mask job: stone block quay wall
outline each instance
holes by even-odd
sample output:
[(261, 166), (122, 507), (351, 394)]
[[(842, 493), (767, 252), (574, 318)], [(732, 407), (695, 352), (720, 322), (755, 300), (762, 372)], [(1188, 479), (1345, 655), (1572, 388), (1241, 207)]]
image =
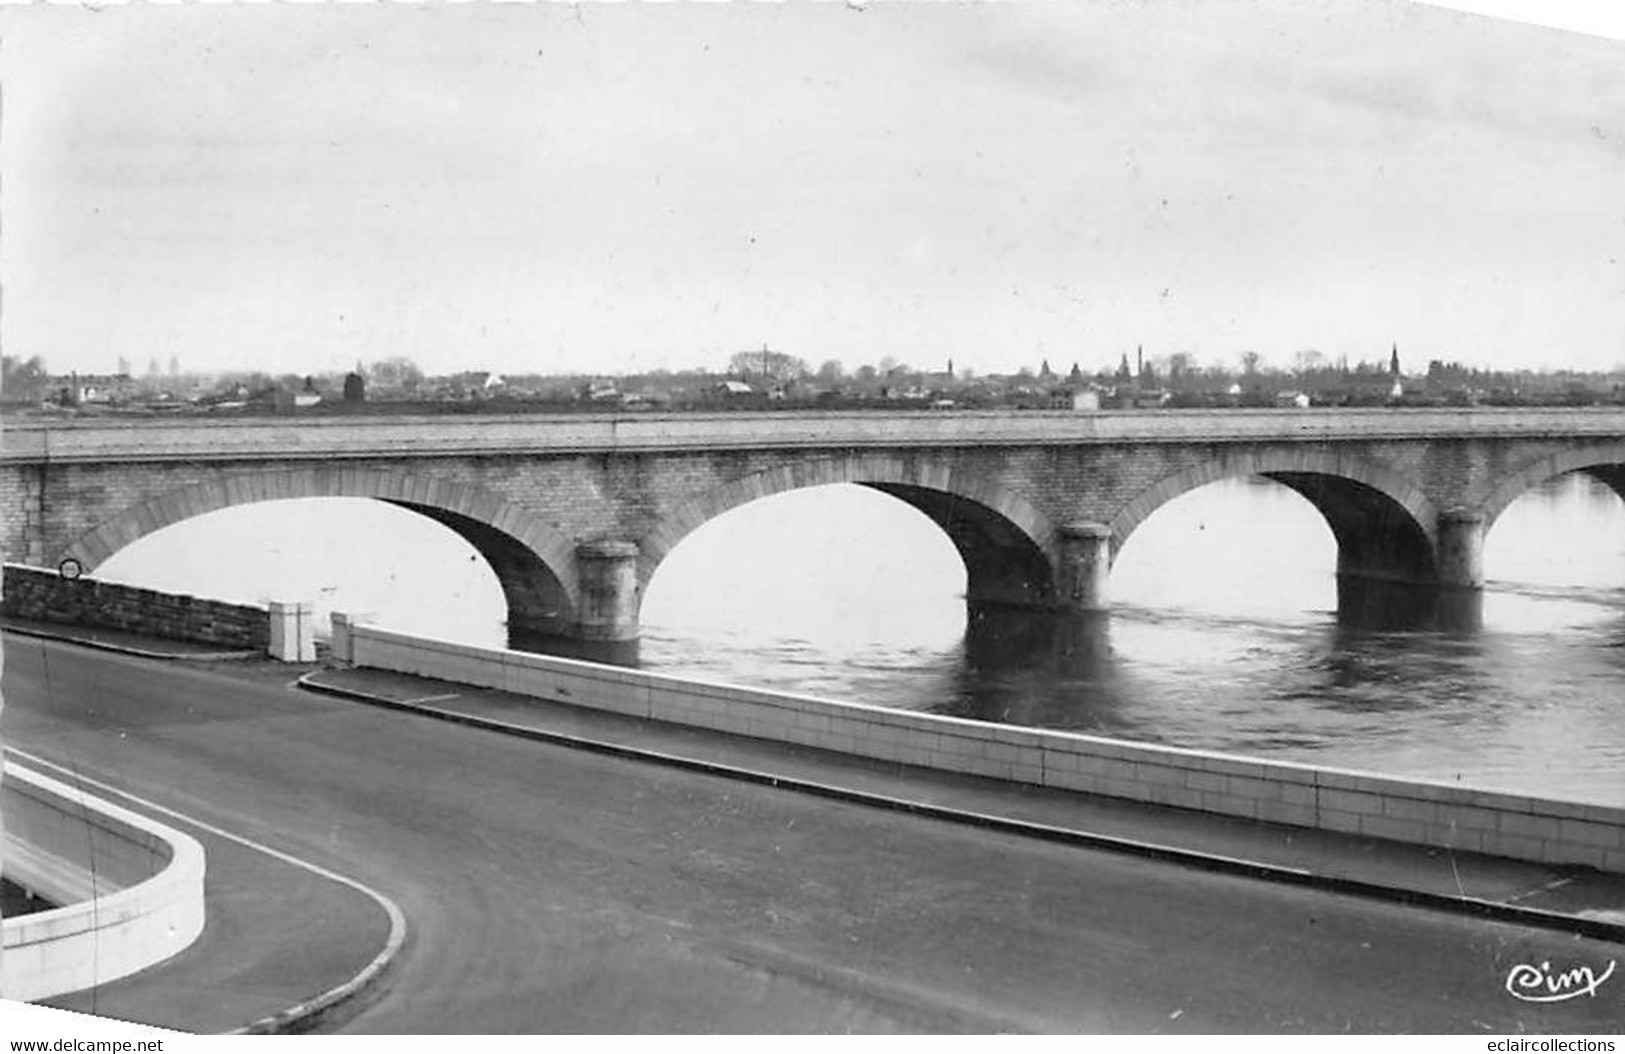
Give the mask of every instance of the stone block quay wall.
[(1536, 862), (1581, 865), (1625, 873), (1625, 808), (1466, 789), (1459, 786), (1118, 741), (726, 686), (565, 659), (423, 639), (368, 626), (334, 615), (334, 657), (363, 666), (482, 686), (576, 706), (912, 765), (1245, 818)]
[(117, 629), (165, 638), (265, 652), (269, 643), (269, 615), (266, 607), (161, 592), (82, 577), (70, 580), (56, 571), (6, 563), (3, 572), (3, 613), (10, 617), (34, 621)]

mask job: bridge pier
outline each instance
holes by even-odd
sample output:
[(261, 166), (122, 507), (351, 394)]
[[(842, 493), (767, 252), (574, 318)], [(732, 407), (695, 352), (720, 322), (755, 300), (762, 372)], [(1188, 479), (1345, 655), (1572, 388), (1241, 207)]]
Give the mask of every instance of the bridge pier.
[(1456, 506), (1439, 513), (1430, 573), (1413, 570), (1407, 573), (1404, 563), (1385, 568), (1370, 559), (1370, 548), (1363, 552), (1340, 551), (1338, 586), (1338, 615), (1340, 623), (1352, 628), (1383, 631), (1420, 629), (1469, 634), (1481, 629), (1484, 575), (1483, 546), (1486, 530), (1485, 515), (1477, 509)]
[(1353, 576), (1339, 576), (1337, 580), (1337, 622), (1343, 627), (1362, 632), (1438, 631), (1471, 635), (1482, 628), (1483, 590), (1467, 588), (1448, 588), (1435, 583), (1410, 583)]
[(579, 598), (574, 637), (583, 641), (630, 641), (638, 638), (637, 544), (627, 541), (606, 540), (581, 544), (576, 551), (578, 572)]
[(1486, 531), (1484, 514), (1478, 510), (1458, 507), (1446, 510), (1439, 515), (1437, 526), (1437, 572), (1439, 585), (1443, 588), (1481, 590), (1484, 584), (1483, 545)]
[(1109, 526), (1095, 522), (1073, 522), (1061, 527), (1061, 563), (1058, 593), (1058, 608), (1071, 612), (1098, 612), (1107, 609), (1107, 582), (1111, 559), (1110, 549), (1112, 532)]

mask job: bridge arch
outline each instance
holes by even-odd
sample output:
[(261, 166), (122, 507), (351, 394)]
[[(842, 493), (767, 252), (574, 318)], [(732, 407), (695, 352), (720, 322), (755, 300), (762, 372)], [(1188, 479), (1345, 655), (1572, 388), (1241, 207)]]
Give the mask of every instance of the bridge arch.
[(58, 554), (53, 562), (72, 557), (89, 571), (132, 542), (163, 528), (209, 512), (262, 501), (328, 497), (372, 498), (427, 516), (456, 532), (478, 550), (495, 572), (507, 600), (509, 629), (549, 634), (567, 631), (574, 617), (578, 602), (574, 541), (530, 513), (485, 488), (438, 478), (386, 469), (334, 465), (302, 469), (223, 473), (218, 478), (183, 487), (132, 505), (89, 530)]
[(1417, 482), (1392, 469), (1355, 454), (1316, 448), (1223, 453), (1214, 460), (1165, 477), (1135, 496), (1111, 522), (1114, 557), (1134, 531), (1155, 510), (1184, 493), (1221, 480), (1258, 475), (1290, 487), (1315, 506), (1330, 526), (1339, 548), (1338, 574), (1419, 583), (1436, 581), (1435, 550), (1439, 510)]
[(641, 594), (666, 556), (693, 530), (727, 511), (764, 497), (801, 488), (842, 483), (859, 484), (902, 500), (938, 524), (956, 547), (967, 568), (967, 597), (970, 602), (1046, 608), (1054, 602), (1055, 525), (1024, 498), (976, 474), (959, 471), (945, 458), (877, 453), (812, 459), (750, 475), (699, 494), (673, 507), (641, 541), (638, 574)]
[(1604, 482), (1625, 500), (1625, 441), (1562, 451), (1536, 459), (1522, 466), (1503, 479), (1482, 504), (1486, 531), (1513, 501), (1528, 491), (1558, 476), (1575, 471), (1586, 472)]

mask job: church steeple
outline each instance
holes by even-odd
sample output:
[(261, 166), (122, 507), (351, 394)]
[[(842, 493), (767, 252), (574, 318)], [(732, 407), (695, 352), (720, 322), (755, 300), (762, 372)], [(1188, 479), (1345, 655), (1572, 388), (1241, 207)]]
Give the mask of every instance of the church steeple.
[(1392, 349), (1389, 367), (1389, 373), (1396, 377), (1400, 375), (1401, 371), (1397, 347), (1397, 342), (1395, 342)]

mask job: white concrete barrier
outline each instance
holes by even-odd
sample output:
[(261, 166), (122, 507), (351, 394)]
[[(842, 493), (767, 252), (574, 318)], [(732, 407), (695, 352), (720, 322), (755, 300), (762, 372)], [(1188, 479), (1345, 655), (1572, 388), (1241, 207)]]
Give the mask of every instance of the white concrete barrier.
[(0, 998), (23, 1001), (37, 1000), (109, 983), (171, 957), (190, 945), (202, 931), (205, 921), (203, 848), (192, 837), (8, 761), (0, 787), (0, 803), (4, 808), (3, 874), (10, 881), (62, 906), (0, 922)]
[(268, 654), (273, 658), (286, 662), (310, 662), (315, 660), (314, 627), (315, 621), (312, 603), (307, 601), (293, 602), (271, 601), (268, 606), (269, 630)]
[(572, 705), (930, 768), (1226, 815), (1539, 862), (1583, 865), (1625, 873), (1625, 808), (1472, 789), (1456, 785), (1136, 743), (722, 685), (560, 658), (425, 639), (353, 623), (348, 630), (353, 664), (492, 688)]

